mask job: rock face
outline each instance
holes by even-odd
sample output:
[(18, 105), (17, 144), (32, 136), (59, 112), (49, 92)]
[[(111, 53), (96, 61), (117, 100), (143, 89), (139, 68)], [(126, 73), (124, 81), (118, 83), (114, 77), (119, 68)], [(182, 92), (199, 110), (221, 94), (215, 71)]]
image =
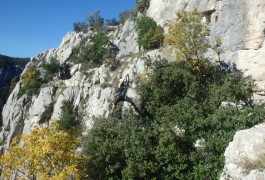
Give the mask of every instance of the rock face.
[(255, 80), (261, 92), (255, 95), (255, 99), (264, 99), (265, 79), (264, 80), (265, 71), (263, 58), (265, 54), (264, 44), (265, 28), (265, 2), (261, 0), (250, 1), (246, 0), (237, 0), (233, 1), (227, 0), (189, 0), (191, 1), (183, 0), (178, 1), (170, 0), (150, 0), (150, 7), (147, 12), (148, 15), (156, 20), (159, 24), (164, 25), (169, 20), (173, 19), (175, 16), (175, 12), (180, 9), (191, 10), (197, 8), (204, 13), (205, 19), (211, 32), (209, 37), (213, 45), (217, 37), (222, 39), (222, 45), (215, 53), (220, 60), (226, 62), (235, 63), (239, 69), (243, 71), (245, 75), (251, 75)]
[[(144, 71), (144, 65), (145, 57), (149, 55), (152, 59), (163, 55), (160, 49), (143, 53), (139, 53), (139, 47), (137, 43), (137, 34), (135, 30), (135, 22), (129, 19), (123, 26), (117, 27), (112, 27), (108, 35), (112, 42), (118, 49), (117, 60), (121, 63), (120, 67), (113, 71), (107, 65), (103, 65), (99, 68), (87, 69), (80, 64), (76, 64), (71, 67), (71, 78), (66, 80), (60, 80), (56, 77), (50, 82), (41, 88), (39, 93), (31, 98), (24, 95), (18, 99), (18, 93), (22, 82), (18, 82), (15, 88), (9, 97), (7, 102), (3, 110), (3, 125), (0, 134), (0, 142), (2, 151), (5, 151), (13, 137), (22, 133), (30, 133), (32, 129), (49, 126), (50, 122), (59, 119), (61, 115), (61, 107), (64, 100), (71, 101), (78, 112), (81, 116), (81, 121), (89, 128), (93, 126), (93, 117), (109, 116), (113, 96), (118, 80), (128, 74), (133, 81), (129, 90), (128, 95), (137, 102), (138, 97), (135, 89), (135, 77)], [(189, 10), (196, 8), (203, 12), (207, 24), (210, 30), (209, 38), (214, 45), (216, 38), (221, 38), (222, 44), (220, 48), (211, 50), (214, 60), (219, 60), (236, 64), (238, 68), (242, 70), (244, 74), (253, 76), (261, 90), (255, 97), (257, 99), (264, 99), (262, 95), (265, 83), (264, 75), (265, 71), (263, 59), (265, 56), (264, 42), (265, 26), (265, 0), (259, 0), (252, 1), (244, 0), (159, 0), (150, 0), (150, 6), (146, 14), (163, 26), (170, 20), (174, 18), (177, 10), (182, 9)], [(260, 177), (264, 178), (265, 172), (253, 169), (246, 174), (240, 162), (245, 158), (256, 160), (261, 154), (265, 153), (265, 137), (264, 124), (262, 124), (250, 129), (238, 132), (230, 144), (225, 153), (226, 163), (221, 179), (257, 179)], [(90, 31), (87, 33), (76, 33), (72, 32), (67, 34), (58, 48), (49, 50), (41, 53), (28, 64), (38, 64), (39, 60), (49, 61), (52, 57), (56, 57), (61, 63), (67, 60), (75, 47), (81, 43), (82, 38), (88, 38), (88, 42), (94, 32)], [(201, 146), (202, 139), (198, 144)]]
[(0, 98), (0, 122), (2, 122), (2, 109), (7, 100), (10, 90), (11, 82), (14, 77), (19, 77), (22, 72), (25, 66), (29, 61), (31, 59), (27, 58), (14, 58), (2, 55), (0, 55)]
[[(177, 1), (171, 0), (151, 0), (147, 14), (156, 20), (159, 24), (164, 25), (169, 20), (173, 19), (175, 16), (175, 12), (180, 9), (191, 10), (197, 8), (204, 13), (206, 21), (210, 30), (209, 37), (213, 45), (217, 37), (222, 39), (222, 44), (220, 48), (213, 51), (215, 59), (229, 63), (235, 63), (240, 70), (246, 75), (250, 75), (255, 79), (257, 86), (257, 92), (254, 96), (254, 99), (258, 101), (264, 101), (265, 77), (264, 59), (265, 53), (264, 41), (265, 31), (265, 1), (261, 0), (250, 1), (246, 0), (236, 0), (232, 1), (228, 0), (181, 0)], [(264, 136), (265, 138), (264, 124), (262, 124), (250, 129), (238, 132), (235, 136), (233, 142), (231, 142), (225, 153), (226, 162), (225, 163), (224, 173), (222, 175), (221, 179), (232, 179), (230, 180), (241, 179), (248, 180), (265, 179), (265, 174), (264, 170), (258, 170), (254, 168), (248, 171), (246, 171), (242, 162), (245, 160), (251, 160), (255, 161), (264, 155), (265, 151), (265, 145)]]
[[(116, 88), (118, 80), (127, 74), (133, 79), (136, 74), (140, 74), (144, 69), (143, 55), (137, 55), (131, 58), (130, 53), (134, 54), (138, 52), (138, 45), (136, 40), (135, 23), (132, 21), (127, 21), (123, 27), (115, 27), (109, 34), (110, 38), (115, 40), (113, 42), (119, 50), (116, 58), (122, 63), (116, 71), (112, 71), (107, 65), (103, 65), (99, 68), (87, 69), (80, 64), (71, 65), (71, 78), (66, 80), (61, 80), (55, 76), (52, 81), (40, 88), (40, 92), (32, 97), (23, 96), (18, 99), (18, 93), (22, 82), (18, 82), (14, 90), (8, 99), (4, 107), (3, 116), (3, 125), (0, 134), (0, 139), (2, 151), (5, 151), (8, 147), (12, 138), (19, 134), (24, 133), (29, 134), (34, 128), (41, 128), (49, 126), (50, 122), (55, 120), (59, 120), (61, 115), (61, 107), (64, 100), (71, 101), (78, 112), (81, 116), (81, 120), (89, 129), (93, 124), (93, 117), (108, 116), (110, 109), (114, 92)], [(30, 66), (33, 65), (39, 66), (40, 60), (48, 61), (52, 58), (55, 58), (62, 62), (66, 61), (71, 54), (74, 47), (78, 46), (83, 38), (87, 38), (88, 42), (93, 33), (91, 30), (87, 33), (69, 33), (63, 38), (62, 42), (58, 48), (49, 50), (41, 53), (36, 57), (32, 59), (25, 69), (24, 74)], [(134, 89), (136, 83), (132, 83), (128, 95), (137, 102), (137, 95)], [(155, 50), (151, 55), (155, 55), (159, 52)]]
[(265, 138), (265, 124), (261, 124), (257, 125), (250, 129), (239, 131), (235, 134), (233, 141), (230, 143), (225, 152), (226, 161), (225, 164), (224, 171), (222, 175), (221, 179), (225, 180), (228, 179), (242, 179), (246, 180), (251, 179), (265, 179), (265, 174), (264, 170), (256, 170), (250, 169), (253, 164), (258, 167), (260, 165), (260, 167), (263, 168), (260, 164), (264, 160)]

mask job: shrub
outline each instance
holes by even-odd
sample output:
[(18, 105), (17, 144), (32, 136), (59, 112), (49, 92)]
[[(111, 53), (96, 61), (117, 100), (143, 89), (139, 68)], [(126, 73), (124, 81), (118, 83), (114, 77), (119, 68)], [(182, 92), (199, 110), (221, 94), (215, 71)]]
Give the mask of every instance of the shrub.
[(87, 24), (84, 22), (76, 22), (78, 23), (74, 23), (73, 28), (74, 26), (74, 31), (78, 33), (81, 32), (85, 32), (85, 34), (88, 30), (88, 24)]
[(35, 130), (29, 135), (24, 135), (20, 138), (23, 142), (23, 146), (22, 146), (16, 142), (20, 142), (16, 138), (12, 142), (7, 153), (0, 158), (0, 168), (3, 178), (9, 179), (13, 173), (17, 173), (15, 179), (38, 179), (42, 180), (51, 179), (84, 179), (84, 163), (87, 158), (83, 156), (76, 154), (76, 149), (80, 144), (80, 138), (73, 137), (65, 132), (58, 130), (58, 123), (53, 123), (50, 128), (46, 128), (39, 130)]
[(83, 39), (81, 43), (77, 46), (73, 48), (72, 52), (68, 59), (68, 61), (76, 63), (81, 63), (85, 66), (82, 67), (91, 68), (97, 67), (101, 65), (105, 62), (105, 60), (112, 57), (112, 54), (108, 51), (107, 46), (107, 45), (109, 41), (107, 36), (101, 31), (97, 32), (99, 33), (93, 35), (90, 40), (89, 44), (86, 44), (87, 40), (88, 39)]
[(119, 24), (117, 20), (114, 18), (110, 19), (107, 19), (106, 22), (106, 26), (117, 26)]
[(139, 12), (143, 14), (146, 13), (147, 9), (148, 9), (150, 4), (150, 0), (137, 0), (135, 10), (136, 13)]
[(95, 29), (96, 30), (98, 30), (102, 28), (103, 26), (104, 28), (104, 18), (101, 17), (99, 9), (98, 11), (96, 11), (90, 15), (88, 17), (87, 15), (88, 26)]
[(184, 10), (177, 12), (177, 17), (173, 20), (167, 24), (169, 29), (167, 34), (165, 36), (164, 45), (170, 47), (170, 52), (173, 52), (177, 60), (183, 60), (190, 64), (189, 65), (193, 67), (193, 69), (197, 74), (197, 79), (203, 79), (206, 67), (205, 63), (209, 62), (205, 60), (203, 55), (211, 45), (206, 37), (208, 32), (206, 25), (202, 23), (202, 13), (196, 9), (192, 10), (194, 11), (188, 12)]
[[(184, 42), (180, 48), (177, 61), (173, 62), (164, 61), (152, 63), (147, 61), (148, 66), (152, 68), (153, 72), (148, 74), (148, 79), (138, 86), (138, 90), (140, 97), (140, 108), (143, 116), (139, 117), (132, 116), (128, 113), (123, 112), (122, 120), (113, 116), (106, 119), (95, 120), (94, 127), (89, 131), (88, 135), (84, 140), (84, 152), (92, 158), (87, 162), (90, 178), (110, 179), (217, 179), (224, 167), (224, 152), (236, 131), (251, 127), (263, 121), (265, 113), (263, 104), (257, 105), (252, 103), (251, 98), (253, 93), (254, 81), (249, 77), (243, 77), (242, 73), (235, 68), (214, 64), (209, 60), (201, 57), (200, 54), (209, 46), (205, 38), (203, 28), (194, 30), (194, 27), (201, 27), (196, 16), (191, 16), (185, 20), (186, 16), (181, 21), (188, 21), (185, 27), (188, 33), (198, 32), (203, 34), (194, 34), (193, 41), (185, 40), (179, 35), (177, 42)], [(202, 148), (196, 148), (193, 143), (202, 138), (206, 141)], [(223, 101), (233, 102), (235, 106), (220, 107)], [(178, 128), (184, 133), (179, 137)], [(191, 20), (195, 17), (195, 26)], [(143, 27), (148, 26), (148, 23), (143, 23)], [(190, 30), (186, 27), (191, 23)], [(189, 38), (184, 33), (183, 38)], [(173, 40), (175, 36), (172, 30)]]
[(76, 112), (75, 112), (73, 104), (69, 101), (64, 100), (62, 103), (61, 110), (61, 116), (59, 122), (58, 120), (59, 129), (64, 131), (68, 131), (74, 128), (78, 125), (79, 125), (78, 117), (78, 113)]
[(145, 16), (137, 20), (136, 31), (137, 29), (138, 37), (138, 44), (144, 48), (146, 50), (148, 50), (158, 48), (162, 45), (163, 39), (164, 38), (163, 33), (163, 29), (162, 27), (157, 25), (155, 21), (152, 18)]
[(26, 95), (31, 96), (39, 92), (40, 86), (41, 88), (42, 81), (39, 70), (33, 67), (32, 67), (28, 70), (22, 75), (21, 79), (22, 83), (22, 87), (20, 89), (18, 94), (18, 98), (22, 96), (24, 94), (28, 94)]
[(130, 12), (132, 11), (125, 11), (119, 14), (119, 18), (118, 23), (120, 24), (124, 24), (126, 20), (128, 20), (130, 18), (132, 13)]
[[(233, 81), (233, 72), (225, 71), (210, 71), (214, 73), (208, 76), (210, 82), (203, 87), (198, 82), (192, 68), (182, 61), (170, 64), (165, 64), (154, 69), (153, 73), (149, 75), (149, 81), (147, 81), (139, 87), (139, 92), (141, 96), (141, 108), (145, 116), (139, 118), (128, 114), (123, 115), (122, 120), (114, 117), (96, 120), (94, 125), (84, 140), (86, 154), (92, 158), (88, 162), (89, 175), (92, 179), (96, 177), (104, 179), (210, 179), (216, 179), (222, 170), (224, 165), (224, 152), (236, 131), (250, 127), (262, 121), (265, 114), (263, 109), (265, 105), (255, 105), (243, 104), (240, 110), (236, 106), (220, 108), (221, 101), (228, 100), (232, 100), (236, 103), (244, 101), (245, 97), (250, 98), (251, 90), (242, 91), (243, 96), (237, 96), (236, 88), (242, 88), (250, 83), (240, 75), (240, 81), (245, 83), (239, 83), (237, 87), (228, 88)], [(204, 138), (206, 142), (204, 147), (200, 149), (194, 148), (194, 142), (199, 138)], [(184, 135), (180, 137), (175, 131), (176, 127), (185, 131)], [(216, 69), (215, 65), (210, 67)], [(235, 96), (239, 98), (232, 98)]]
[(49, 81), (53, 79), (54, 75), (58, 73), (60, 69), (60, 67), (59, 60), (58, 60), (54, 58), (51, 58), (49, 62), (45, 61), (42, 63), (42, 67), (44, 71), (44, 79), (45, 81)]

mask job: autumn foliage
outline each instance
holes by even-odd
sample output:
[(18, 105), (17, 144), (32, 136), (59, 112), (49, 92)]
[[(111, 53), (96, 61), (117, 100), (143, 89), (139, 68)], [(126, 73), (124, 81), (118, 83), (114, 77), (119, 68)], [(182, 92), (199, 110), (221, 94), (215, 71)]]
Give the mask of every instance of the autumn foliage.
[(80, 179), (85, 172), (82, 172), (83, 166), (88, 157), (77, 155), (75, 151), (80, 144), (80, 139), (70, 135), (66, 132), (58, 131), (58, 123), (53, 123), (50, 128), (46, 128), (39, 130), (35, 130), (29, 135), (23, 135), (19, 140), (15, 138), (11, 144), (9, 148), (7, 153), (1, 157), (0, 162), (1, 166), (0, 167), (3, 175), (7, 180), (13, 173), (17, 178), (28, 179), (36, 179), (45, 180), (49, 179), (60, 180), (68, 179), (70, 177), (74, 179)]
[(165, 36), (164, 41), (164, 46), (169, 48), (169, 52), (175, 55), (177, 61), (183, 60), (191, 66), (193, 70), (197, 75), (197, 77), (200, 81), (205, 75), (204, 73), (207, 62), (204, 57), (204, 54), (210, 46), (209, 40), (207, 39), (208, 31), (206, 24), (202, 23), (203, 18), (202, 13), (195, 9), (189, 12), (190, 11), (181, 10), (176, 13), (176, 18), (171, 21), (167, 23), (168, 32)]

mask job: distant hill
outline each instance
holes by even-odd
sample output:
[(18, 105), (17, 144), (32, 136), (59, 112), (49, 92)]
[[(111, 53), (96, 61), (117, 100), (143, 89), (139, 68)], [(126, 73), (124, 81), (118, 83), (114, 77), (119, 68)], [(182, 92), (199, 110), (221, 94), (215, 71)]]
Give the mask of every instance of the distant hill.
[(30, 58), (23, 58), (11, 57), (3, 55), (0, 54), (0, 67), (1, 67), (7, 64), (12, 65), (18, 65), (24, 68), (26, 64), (30, 61)]
[[(3, 55), (0, 54), (0, 99), (0, 125), (2, 120), (1, 116), (2, 114), (2, 109), (10, 93), (14, 87), (15, 84), (19, 79), (20, 74), (22, 73), (26, 65), (30, 60), (30, 58), (18, 58), (10, 57)], [(11, 88), (11, 82), (13, 78), (14, 80), (16, 76), (16, 78)]]

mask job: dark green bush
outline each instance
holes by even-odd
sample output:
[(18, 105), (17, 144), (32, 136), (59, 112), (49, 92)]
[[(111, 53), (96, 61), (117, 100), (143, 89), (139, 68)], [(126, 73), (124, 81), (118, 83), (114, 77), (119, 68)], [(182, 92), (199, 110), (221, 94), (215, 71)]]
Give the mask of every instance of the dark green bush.
[(120, 24), (124, 24), (126, 20), (128, 20), (130, 18), (132, 13), (130, 12), (132, 11), (125, 11), (119, 14), (119, 18), (118, 23)]
[(88, 24), (84, 22), (76, 22), (78, 23), (74, 23), (73, 28), (74, 26), (74, 31), (78, 33), (81, 32), (87, 32), (88, 30)]
[(164, 36), (163, 33), (163, 29), (162, 27), (157, 25), (155, 21), (151, 18), (146, 16), (144, 16), (137, 20), (136, 28), (138, 35), (138, 44), (144, 48), (146, 50), (148, 50), (158, 48), (162, 45)]
[(104, 33), (100, 32), (91, 37), (91, 39), (90, 44), (85, 46), (81, 47), (81, 49), (79, 57), (82, 63), (87, 61), (92, 67), (96, 67), (101, 65), (103, 62), (104, 58), (103, 58), (107, 51), (106, 46), (108, 42), (108, 38)]
[(110, 19), (107, 19), (106, 22), (106, 26), (117, 26), (119, 24), (117, 20), (114, 18)]
[(150, 0), (137, 0), (135, 10), (136, 14), (138, 12), (142, 13), (146, 13), (147, 9), (148, 9), (150, 4)]
[(104, 32), (100, 31), (99, 32), (93, 35), (90, 40), (89, 44), (86, 44), (86, 39), (83, 40), (80, 44), (80, 45), (74, 48), (68, 60), (69, 61), (77, 63), (81, 63), (88, 68), (91, 68), (98, 67), (104, 63), (105, 63), (110, 66), (112, 70), (116, 68), (119, 64), (120, 63), (116, 60), (116, 56), (117, 52), (113, 52), (113, 50), (110, 43), (108, 38), (105, 34)]
[(60, 65), (59, 60), (58, 60), (54, 58), (51, 58), (49, 62), (45, 61), (43, 62), (42, 67), (44, 71), (44, 80), (46, 81), (48, 81), (52, 80), (55, 75), (59, 73), (60, 67)]
[(58, 120), (59, 128), (60, 130), (67, 131), (72, 130), (78, 126), (80, 124), (78, 120), (78, 114), (74, 109), (74, 108), (73, 104), (69, 101), (64, 100), (62, 103), (61, 110), (61, 116), (59, 122)]
[(101, 17), (99, 9), (98, 11), (96, 11), (90, 15), (88, 16), (87, 17), (88, 26), (91, 28), (96, 29), (94, 30), (98, 30), (104, 27), (104, 18)]
[[(91, 158), (88, 163), (89, 174), (92, 178), (109, 179), (218, 179), (224, 165), (224, 152), (229, 143), (232, 139), (236, 131), (251, 127), (256, 124), (263, 121), (265, 113), (263, 105), (254, 105), (250, 101), (252, 90), (252, 81), (236, 71), (227, 71), (213, 65), (208, 67), (208, 73), (203, 86), (198, 81), (192, 67), (183, 61), (176, 63), (164, 63), (155, 68), (148, 81), (139, 86), (139, 92), (141, 96), (141, 108), (144, 115), (141, 117), (136, 117), (125, 113), (122, 120), (114, 117), (106, 119), (95, 120), (94, 126), (89, 133), (84, 139), (85, 151)], [(199, 149), (194, 148), (195, 141), (201, 138), (205, 139), (205, 146)], [(237, 104), (241, 103), (241, 107), (233, 106), (221, 107), (221, 101), (229, 101)], [(185, 131), (182, 136), (177, 135), (176, 127)], [(234, 83), (235, 79), (238, 83)]]

